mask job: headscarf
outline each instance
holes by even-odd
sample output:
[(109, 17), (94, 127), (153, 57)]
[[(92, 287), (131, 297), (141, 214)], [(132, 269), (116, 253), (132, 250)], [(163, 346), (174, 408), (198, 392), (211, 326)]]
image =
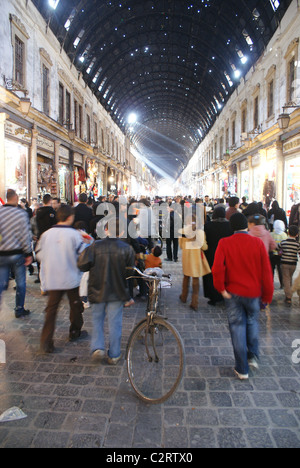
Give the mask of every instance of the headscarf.
[(283, 234), (281, 233), (285, 232), (285, 225), (283, 221), (281, 220), (275, 220), (273, 226), (273, 231), (277, 234)]

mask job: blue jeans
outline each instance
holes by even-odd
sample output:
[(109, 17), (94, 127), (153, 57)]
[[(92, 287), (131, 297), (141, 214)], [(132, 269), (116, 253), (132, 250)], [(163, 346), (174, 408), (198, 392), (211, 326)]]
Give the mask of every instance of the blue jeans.
[(93, 352), (98, 349), (105, 350), (105, 343), (104, 324), (106, 315), (108, 319), (109, 337), (109, 347), (108, 356), (111, 358), (116, 358), (120, 356), (121, 352), (122, 321), (123, 309), (124, 303), (119, 301), (115, 302), (99, 303), (91, 303), (93, 328), (91, 346), (91, 351)]
[(16, 287), (16, 297), (15, 308), (16, 314), (22, 313), (24, 311), (24, 307), (26, 291), (26, 268), (24, 264), (25, 260), (23, 254), (7, 256), (0, 256), (0, 300), (2, 295), (2, 292), (8, 288), (9, 279), (9, 275), (12, 268), (15, 275)]
[(241, 374), (248, 374), (249, 369), (248, 360), (254, 357), (259, 358), (259, 331), (258, 316), (260, 309), (260, 298), (250, 298), (233, 295), (231, 299), (225, 299), (225, 304), (227, 312), (229, 326), (233, 347), (235, 359), (235, 370)]

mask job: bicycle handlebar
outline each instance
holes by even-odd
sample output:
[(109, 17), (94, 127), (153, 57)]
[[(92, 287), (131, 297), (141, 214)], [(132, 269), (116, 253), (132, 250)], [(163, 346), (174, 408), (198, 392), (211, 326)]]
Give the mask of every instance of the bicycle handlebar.
[[(167, 275), (163, 274), (161, 276), (151, 275), (146, 274), (141, 271), (136, 267), (135, 266), (133, 267), (125, 267), (128, 269), (135, 270), (141, 277), (151, 281), (161, 281), (162, 279), (163, 278), (170, 282), (171, 284), (171, 279), (170, 281), (171, 275)], [(134, 278), (138, 278), (136, 277), (131, 276), (126, 279)]]

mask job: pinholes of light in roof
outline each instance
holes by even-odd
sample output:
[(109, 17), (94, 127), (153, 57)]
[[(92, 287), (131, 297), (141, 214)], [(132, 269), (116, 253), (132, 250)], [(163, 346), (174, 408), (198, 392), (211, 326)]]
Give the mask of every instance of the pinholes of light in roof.
[[(134, 127), (135, 134), (132, 140), (144, 154), (149, 154), (158, 167), (161, 163), (176, 178), (207, 133), (241, 79), (261, 55), (268, 44), (292, 0), (216, 0), (212, 1), (206, 0), (125, 0), (32, 0), (59, 41), (73, 64), (77, 67), (86, 83), (102, 105), (119, 127), (126, 133), (127, 129), (127, 114), (132, 108), (140, 116)], [(185, 135), (184, 144), (178, 147), (177, 135)], [(175, 152), (182, 163), (178, 165), (172, 156)]]

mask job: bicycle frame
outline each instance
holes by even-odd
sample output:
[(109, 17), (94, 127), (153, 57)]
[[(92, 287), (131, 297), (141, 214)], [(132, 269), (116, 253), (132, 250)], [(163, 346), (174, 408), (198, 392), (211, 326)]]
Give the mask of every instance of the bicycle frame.
[(159, 285), (163, 277), (168, 279), (170, 284), (171, 283), (169, 275), (164, 275), (162, 272), (160, 277), (145, 274), (136, 267), (129, 267), (133, 269), (138, 272), (140, 276), (131, 276), (126, 279), (140, 279), (141, 276), (148, 284), (149, 288), (148, 308), (147, 313), (147, 325), (145, 337), (145, 345), (148, 358), (150, 363), (153, 359), (150, 354), (148, 346), (147, 337), (150, 331), (152, 343), (152, 347), (154, 351), (155, 357), (155, 362), (158, 362), (159, 360), (155, 345), (153, 325), (153, 318), (157, 315), (159, 295)]

